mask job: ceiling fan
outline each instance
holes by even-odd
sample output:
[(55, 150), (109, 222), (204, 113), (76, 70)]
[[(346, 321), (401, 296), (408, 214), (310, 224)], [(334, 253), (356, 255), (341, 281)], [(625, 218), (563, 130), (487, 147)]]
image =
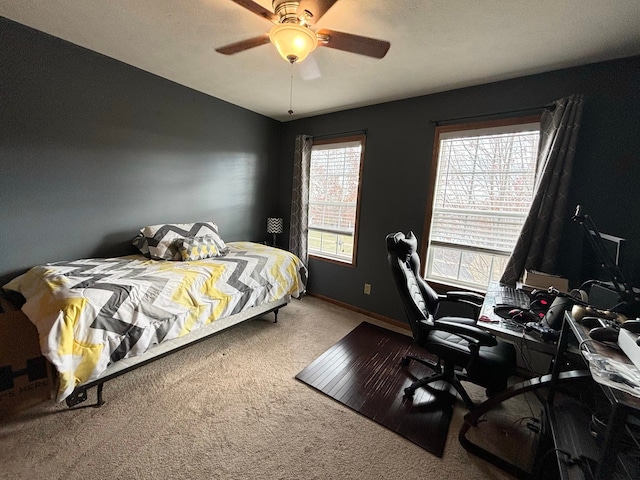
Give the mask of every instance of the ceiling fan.
[(252, 0), (230, 0), (235, 3), (260, 16), (274, 23), (269, 33), (217, 48), (217, 52), (227, 55), (235, 54), (270, 42), (274, 44), (283, 58), (291, 63), (301, 62), (318, 46), (332, 48), (380, 59), (385, 56), (390, 46), (389, 42), (372, 38), (326, 29), (321, 29), (315, 32), (309, 27), (316, 22), (335, 4), (338, 0), (272, 0), (273, 13)]

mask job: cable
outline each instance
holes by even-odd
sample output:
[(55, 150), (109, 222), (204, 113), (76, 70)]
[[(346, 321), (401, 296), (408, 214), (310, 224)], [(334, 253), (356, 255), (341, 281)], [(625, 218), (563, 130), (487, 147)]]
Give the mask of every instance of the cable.
[[(583, 357), (584, 359), (583, 350), (583, 345), (590, 342), (597, 342), (596, 340), (595, 340), (591, 338), (587, 338), (583, 340), (582, 340), (578, 346), (578, 349)], [(598, 342), (598, 343), (602, 343), (600, 342)], [(587, 353), (589, 353), (588, 351)]]
[(552, 448), (545, 452), (536, 463), (537, 465), (536, 472), (533, 478), (537, 479), (542, 478), (548, 478), (545, 476), (541, 478), (542, 468), (544, 462), (549, 455), (555, 453), (560, 453), (566, 456), (568, 458), (564, 461), (574, 462), (573, 457), (570, 453), (566, 451), (559, 448)]
[[(531, 352), (525, 338), (526, 333), (523, 329), (520, 339), (519, 348), (520, 346), (520, 356), (525, 366), (529, 371), (533, 371), (531, 363)], [(535, 414), (532, 406), (526, 393), (523, 396), (523, 397), (528, 406), (531, 413), (531, 416), (535, 418)], [(525, 349), (528, 355), (528, 359), (525, 355)]]
[[(527, 368), (531, 371), (533, 371), (531, 364), (531, 353), (528, 346), (526, 342), (526, 333), (523, 329), (519, 344), (520, 350), (520, 355), (523, 362)], [(527, 351), (528, 357), (525, 356), (525, 350)]]
[(523, 416), (525, 417), (521, 417), (512, 422), (511, 426), (516, 426), (518, 423), (517, 427), (521, 427), (523, 422), (526, 420), (539, 421), (536, 417), (528, 416)]

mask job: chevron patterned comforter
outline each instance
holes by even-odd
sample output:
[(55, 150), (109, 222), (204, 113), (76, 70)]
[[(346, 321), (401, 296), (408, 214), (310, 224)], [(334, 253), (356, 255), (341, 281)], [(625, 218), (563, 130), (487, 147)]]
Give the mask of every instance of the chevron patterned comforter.
[(257, 305), (274, 301), (289, 295), (297, 297), (305, 290), (306, 268), (296, 256), (286, 251), (250, 242), (228, 242), (229, 252), (223, 256), (194, 261), (177, 262), (150, 260), (142, 255), (52, 263), (35, 267), (8, 283), (3, 288), (20, 292), (27, 300), (22, 310), (38, 328), (43, 353), (59, 372), (58, 401), (63, 401), (79, 385), (95, 379), (112, 363), (124, 358), (139, 355), (155, 344), (184, 335), (206, 324)]

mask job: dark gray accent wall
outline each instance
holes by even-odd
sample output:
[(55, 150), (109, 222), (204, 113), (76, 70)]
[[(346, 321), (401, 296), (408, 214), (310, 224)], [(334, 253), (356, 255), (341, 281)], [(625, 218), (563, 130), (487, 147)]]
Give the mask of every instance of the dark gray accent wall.
[(0, 17), (0, 250), (0, 278), (6, 279), (29, 267), (42, 262), (132, 253), (131, 239), (143, 225), (213, 220), (218, 223), (224, 240), (265, 240), (265, 220), (277, 206), (274, 186), (277, 181), (280, 123)]
[[(422, 237), (435, 126), (430, 121), (537, 107), (572, 93), (585, 93), (586, 101), (570, 204), (582, 203), (602, 231), (629, 239), (624, 272), (640, 284), (640, 57), (574, 68), (304, 119), (282, 124), (0, 17), (0, 251), (0, 281), (33, 265), (50, 261), (133, 253), (130, 240), (142, 225), (214, 219), (226, 240), (264, 240), (266, 216), (289, 216), (294, 137), (298, 134), (322, 135), (367, 129), (367, 139), (364, 163), (357, 267), (347, 267), (312, 259), (310, 266), (310, 291), (401, 321), (404, 316), (387, 268), (384, 235), (395, 230), (413, 230)], [(568, 218), (559, 272), (578, 282), (581, 275), (582, 233)], [(372, 295), (363, 295), (363, 283), (372, 283)], [(286, 243), (286, 233), (278, 238), (280, 244)]]
[[(296, 134), (324, 135), (361, 129), (367, 130), (362, 189), (357, 267), (342, 266), (314, 259), (310, 261), (310, 291), (373, 312), (404, 321), (404, 315), (386, 263), (385, 235), (391, 232), (413, 230), (422, 240), (427, 196), (431, 194), (426, 185), (431, 165), (435, 125), (429, 121), (482, 115), (541, 106), (573, 93), (583, 93), (585, 97), (584, 117), (576, 157), (570, 204), (582, 203), (601, 231), (629, 239), (624, 272), (639, 284), (640, 278), (640, 57), (636, 57), (542, 74), (325, 115), (286, 123), (283, 130), (280, 209), (289, 209), (294, 141)], [(570, 220), (571, 212), (567, 212), (567, 222), (558, 273), (569, 277), (574, 285), (581, 281), (582, 229)], [(363, 295), (364, 282), (372, 284), (371, 296)]]

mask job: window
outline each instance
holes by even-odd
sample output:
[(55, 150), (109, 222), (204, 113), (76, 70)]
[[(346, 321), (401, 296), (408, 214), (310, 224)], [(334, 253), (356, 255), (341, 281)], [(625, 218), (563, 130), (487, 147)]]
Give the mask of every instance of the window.
[(308, 250), (310, 255), (354, 265), (356, 256), (357, 234), (360, 188), (360, 182), (364, 151), (364, 136), (358, 136), (324, 141), (315, 141), (312, 147), (310, 168)]
[(434, 155), (435, 170), (431, 178), (434, 194), (427, 209), (428, 217), (425, 226), (429, 241), (426, 254), (425, 277), (436, 282), (484, 290), (491, 281), (498, 281), (512, 252), (533, 199), (536, 174), (539, 133), (539, 117), (529, 117), (525, 119), (441, 127), (436, 128)]

